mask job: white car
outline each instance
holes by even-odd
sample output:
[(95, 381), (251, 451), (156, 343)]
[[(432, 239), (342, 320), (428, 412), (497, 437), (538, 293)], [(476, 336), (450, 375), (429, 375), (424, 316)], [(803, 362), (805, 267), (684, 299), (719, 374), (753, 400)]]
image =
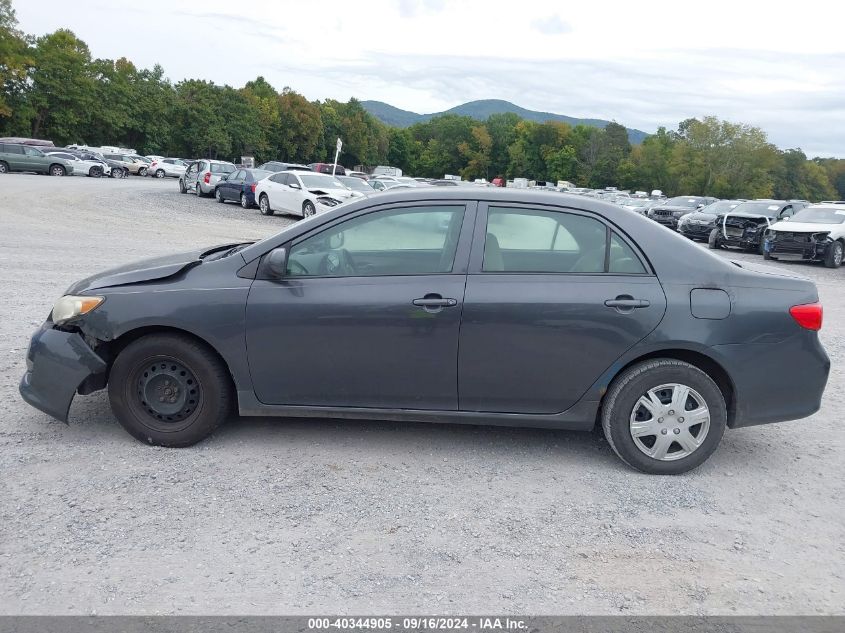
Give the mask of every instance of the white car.
[(146, 175), (157, 178), (174, 177), (178, 178), (184, 175), (188, 164), (177, 158), (164, 158), (162, 159), (153, 160), (147, 168)]
[(272, 215), (277, 211), (282, 213), (307, 217), (329, 209), (349, 200), (361, 198), (364, 194), (352, 190), (331, 175), (312, 172), (286, 171), (276, 173), (259, 181), (254, 192), (261, 214)]
[(845, 206), (831, 202), (811, 205), (798, 210), (789, 220), (777, 222), (769, 227), (764, 243), (764, 259), (792, 259), (823, 262), (828, 268), (837, 268), (842, 264), (845, 253)]
[(55, 156), (66, 160), (72, 163), (73, 167), (73, 175), (96, 177), (107, 176), (111, 174), (111, 169), (106, 163), (95, 160), (85, 160), (67, 152), (55, 151), (45, 152), (46, 155)]

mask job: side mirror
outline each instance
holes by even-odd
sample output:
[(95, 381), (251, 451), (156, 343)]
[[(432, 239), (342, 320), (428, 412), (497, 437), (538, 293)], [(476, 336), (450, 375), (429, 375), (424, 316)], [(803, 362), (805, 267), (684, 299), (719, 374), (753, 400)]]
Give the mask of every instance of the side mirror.
[(789, 221), (791, 216), (786, 216), (780, 219), (783, 221)]
[(287, 251), (285, 247), (278, 247), (270, 252), (267, 259), (267, 266), (272, 274), (279, 278), (284, 277), (286, 273)]
[(288, 185), (292, 188), (295, 189), (301, 189), (301, 187), (298, 183), (292, 182)]

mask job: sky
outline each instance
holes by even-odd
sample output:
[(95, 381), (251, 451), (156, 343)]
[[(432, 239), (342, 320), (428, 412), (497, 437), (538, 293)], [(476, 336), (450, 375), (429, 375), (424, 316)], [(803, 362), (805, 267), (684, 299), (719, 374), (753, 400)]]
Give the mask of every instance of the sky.
[(171, 80), (198, 78), (239, 87), (261, 74), (279, 91), (286, 85), (310, 99), (379, 100), (407, 110), (423, 113), (437, 112), (474, 99), (504, 99), (526, 108), (580, 117), (612, 120), (651, 133), (661, 126), (674, 129), (682, 119), (712, 115), (762, 127), (779, 148), (801, 148), (810, 156), (845, 156), (845, 38), (842, 34), (845, 2), (832, 0), (666, 2), (660, 0), (568, 2), (557, 0), (344, 0), (275, 0), (176, 2), (172, 0), (144, 0), (133, 4), (108, 0), (13, 0), (22, 31), (37, 35), (68, 27), (87, 43), (96, 58), (126, 57), (144, 68), (160, 63)]

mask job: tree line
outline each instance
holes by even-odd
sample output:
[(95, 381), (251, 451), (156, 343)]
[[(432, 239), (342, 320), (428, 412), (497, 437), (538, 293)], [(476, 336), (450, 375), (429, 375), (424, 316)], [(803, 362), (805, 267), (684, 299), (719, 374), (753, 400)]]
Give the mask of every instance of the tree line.
[(635, 147), (629, 143), (626, 127), (614, 122), (603, 128), (524, 120), (512, 113), (496, 114), (483, 121), (447, 114), (403, 129), (386, 126), (369, 114), (356, 99), (312, 101), (285, 86), (280, 92), (261, 76), (238, 88), (195, 79), (170, 82), (159, 65), (143, 70), (124, 57), (116, 60), (94, 58), (87, 44), (65, 28), (36, 38), (19, 30), (11, 0), (0, 1), (0, 136), (19, 136), (50, 139), (57, 144), (122, 145), (146, 154), (234, 159), (252, 154), (257, 159), (297, 162), (332, 161), (338, 136), (344, 141), (340, 162), (346, 166), (390, 164), (416, 176), (437, 177), (456, 173), (464, 178), (523, 177), (547, 181), (567, 180), (580, 186), (599, 187), (610, 185), (639, 190), (661, 189), (669, 195), (698, 194), (728, 198), (845, 199), (845, 159), (809, 158), (799, 149), (778, 150), (760, 128), (710, 117), (682, 121), (674, 131), (662, 128)]

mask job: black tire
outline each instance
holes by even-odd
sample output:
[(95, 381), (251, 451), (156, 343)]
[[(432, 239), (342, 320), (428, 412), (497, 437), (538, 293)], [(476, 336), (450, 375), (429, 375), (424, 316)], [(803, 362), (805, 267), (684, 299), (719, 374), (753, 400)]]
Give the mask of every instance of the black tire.
[(179, 182), (180, 193), (185, 194), (187, 193), (187, 189), (185, 185), (184, 180), (180, 177)]
[(842, 241), (837, 240), (833, 242), (827, 250), (824, 260), (824, 265), (829, 268), (837, 268), (842, 264), (843, 258), (843, 254), (845, 254), (845, 246)]
[(165, 177), (165, 171), (161, 169), (157, 169), (155, 173), (155, 177), (161, 179)]
[(216, 199), (218, 203), (225, 203), (225, 201), (223, 197), (222, 192), (219, 188), (215, 188), (215, 199)]
[(274, 211), (270, 206), (269, 199), (267, 195), (262, 193), (259, 199), (259, 209), (262, 215), (269, 216), (274, 215)]
[(196, 183), (195, 190), (195, 194), (198, 198), (203, 197), (203, 196), (200, 184), (198, 180)]
[(49, 175), (58, 177), (65, 176), (67, 172), (64, 166), (57, 164), (52, 164), (49, 169)]
[[(233, 393), (230, 376), (225, 365), (215, 353), (202, 343), (186, 336), (175, 334), (153, 334), (141, 338), (129, 344), (116, 358), (109, 375), (108, 393), (112, 409), (120, 424), (138, 440), (154, 445), (172, 447), (190, 446), (206, 438), (227, 419), (233, 404)], [(163, 394), (168, 390), (167, 401), (162, 396), (157, 403), (149, 402), (151, 394)]]
[(240, 204), (243, 209), (249, 209), (251, 206), (246, 197), (245, 194), (241, 193), (240, 196)]
[(120, 168), (112, 168), (111, 175), (111, 177), (117, 179), (121, 179), (124, 177), (123, 170)]
[(9, 164), (4, 161), (0, 161), (0, 174), (6, 174), (10, 172)]
[(90, 177), (99, 178), (103, 175), (103, 171), (101, 167), (95, 167), (97, 166), (93, 167), (89, 170), (89, 175)]
[(303, 218), (307, 218), (311, 216), (316, 214), (316, 210), (314, 205), (307, 199), (303, 204), (302, 210), (303, 212)]
[[(653, 359), (636, 364), (625, 370), (611, 383), (602, 405), (602, 428), (606, 438), (614, 451), (620, 459), (633, 468), (645, 473), (671, 475), (685, 473), (701, 465), (716, 449), (724, 432), (727, 421), (727, 410), (724, 396), (715, 382), (704, 372), (691, 364), (673, 359)], [(631, 419), (640, 398), (650, 389), (671, 383), (678, 383), (692, 388), (703, 398), (709, 410), (709, 427), (700, 445), (688, 455), (671, 461), (665, 461), (649, 456), (639, 448), (635, 442), (630, 429)], [(673, 424), (667, 420), (667, 428), (660, 430), (664, 434)]]
[(147, 175), (147, 167), (143, 167), (139, 169), (138, 174), (139, 176), (144, 177)]
[(719, 238), (719, 229), (715, 227), (710, 233), (708, 240), (708, 248), (715, 250), (721, 248), (721, 241)]
[(770, 252), (764, 250), (763, 255), (764, 260), (772, 260), (776, 261), (776, 258), (773, 257)]

